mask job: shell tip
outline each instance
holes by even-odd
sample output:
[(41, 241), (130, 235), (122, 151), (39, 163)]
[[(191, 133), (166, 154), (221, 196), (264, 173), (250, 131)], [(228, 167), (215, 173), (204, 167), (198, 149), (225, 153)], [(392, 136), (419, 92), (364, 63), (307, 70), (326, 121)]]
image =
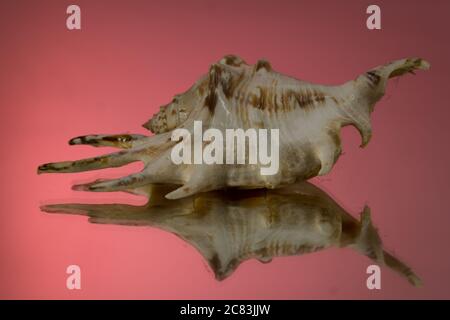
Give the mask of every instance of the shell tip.
[(431, 66), (431, 64), (427, 61), (423, 59), (420, 59), (420, 63), (418, 67), (420, 69), (425, 70), (429, 70)]

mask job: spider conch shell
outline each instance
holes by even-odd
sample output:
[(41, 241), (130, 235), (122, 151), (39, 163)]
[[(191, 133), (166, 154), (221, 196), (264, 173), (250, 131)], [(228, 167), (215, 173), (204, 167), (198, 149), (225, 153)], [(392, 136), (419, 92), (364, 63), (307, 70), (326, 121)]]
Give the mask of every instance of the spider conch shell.
[(359, 220), (350, 215), (329, 196), (319, 188), (307, 182), (299, 182), (292, 185), (276, 189), (213, 191), (175, 200), (168, 200), (162, 196), (176, 186), (149, 186), (127, 191), (151, 196), (149, 202), (143, 206), (136, 206), (121, 204), (57, 204), (43, 206), (41, 209), (47, 212), (57, 212), (87, 215), (90, 221), (96, 223), (156, 227), (173, 233), (197, 249), (209, 264), (217, 280), (222, 280), (230, 276), (243, 261), (254, 258), (264, 262), (270, 262), (274, 257), (306, 254), (333, 247), (349, 247), (366, 256), (381, 266), (385, 265), (407, 279), (412, 285), (419, 286), (421, 281), (408, 266), (384, 250), (378, 232), (372, 223), (369, 207), (364, 209)]
[[(182, 198), (196, 193), (231, 187), (250, 188), (274, 188), (329, 173), (341, 153), (340, 130), (343, 126), (354, 125), (361, 134), (363, 147), (367, 145), (372, 134), (370, 116), (376, 102), (383, 96), (388, 79), (412, 72), (416, 69), (429, 69), (429, 63), (419, 58), (402, 59), (377, 67), (342, 85), (328, 86), (309, 83), (275, 72), (267, 61), (260, 60), (252, 67), (236, 56), (226, 56), (211, 66), (208, 74), (202, 77), (186, 92), (175, 96), (172, 102), (163, 108), (150, 120), (143, 125), (156, 134), (150, 137), (130, 134), (81, 136), (70, 140), (70, 144), (87, 144), (95, 146), (112, 146), (127, 149), (119, 152), (83, 160), (44, 164), (38, 168), (38, 173), (57, 172), (76, 172), (121, 166), (136, 161), (142, 161), (145, 165), (141, 172), (116, 180), (102, 180), (73, 187), (77, 190), (98, 191), (117, 191), (157, 183), (182, 185), (166, 196), (171, 199)], [(228, 129), (279, 129), (279, 167), (277, 173), (272, 175), (261, 175), (261, 164), (174, 164), (171, 158), (171, 150), (178, 142), (171, 139), (174, 128), (184, 128), (193, 134), (195, 121), (201, 121), (204, 128), (214, 128), (222, 132)]]

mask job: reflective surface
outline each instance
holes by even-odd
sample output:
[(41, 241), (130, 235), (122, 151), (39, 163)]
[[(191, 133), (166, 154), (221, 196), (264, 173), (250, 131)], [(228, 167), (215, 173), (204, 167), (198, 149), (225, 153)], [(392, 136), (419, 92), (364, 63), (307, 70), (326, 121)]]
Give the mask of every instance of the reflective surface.
[(206, 260), (219, 281), (229, 277), (243, 261), (253, 258), (266, 263), (279, 256), (303, 255), (332, 247), (350, 247), (373, 260), (377, 264), (387, 266), (406, 278), (412, 284), (418, 286), (421, 282), (408, 266), (384, 250), (379, 235), (372, 222), (369, 208), (365, 207), (359, 218), (355, 218), (344, 210), (327, 194), (312, 184), (304, 182), (273, 190), (232, 190), (203, 193), (183, 199), (175, 200), (167, 200), (164, 196), (169, 190), (175, 190), (176, 186), (167, 186), (157, 185), (133, 190), (129, 192), (149, 196), (149, 202), (143, 206), (135, 206), (123, 204), (59, 204), (43, 206), (41, 209), (47, 212), (56, 212), (87, 215), (92, 223), (155, 227), (173, 233), (197, 249)]

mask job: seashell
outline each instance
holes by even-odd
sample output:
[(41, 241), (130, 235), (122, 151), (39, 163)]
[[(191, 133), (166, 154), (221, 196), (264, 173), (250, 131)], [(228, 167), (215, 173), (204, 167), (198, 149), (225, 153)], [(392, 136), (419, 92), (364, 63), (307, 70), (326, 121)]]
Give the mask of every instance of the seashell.
[(327, 194), (317, 187), (307, 182), (299, 182), (292, 185), (272, 190), (265, 189), (216, 191), (203, 193), (177, 200), (167, 200), (163, 195), (177, 187), (172, 185), (147, 186), (126, 191), (149, 196), (149, 202), (143, 206), (136, 206), (121, 204), (55, 204), (41, 207), (42, 211), (87, 215), (90, 222), (97, 223), (136, 226), (149, 226), (165, 230), (176, 235), (197, 249), (207, 262), (218, 280), (222, 280), (230, 276), (241, 263), (249, 259), (256, 259), (265, 263), (276, 257), (301, 255), (318, 251), (333, 247), (349, 247), (368, 257), (377, 264), (386, 266), (404, 277), (413, 285), (419, 286), (421, 281), (408, 266), (384, 250), (378, 233), (372, 222), (369, 207), (364, 208), (359, 220), (350, 215)]
[[(274, 188), (326, 174), (330, 171), (341, 154), (340, 129), (345, 126), (354, 125), (362, 136), (361, 148), (367, 145), (372, 135), (370, 116), (376, 102), (383, 96), (388, 79), (412, 72), (416, 69), (429, 69), (429, 63), (419, 58), (401, 59), (373, 69), (342, 85), (328, 86), (309, 83), (275, 72), (267, 61), (260, 60), (252, 67), (236, 56), (226, 56), (218, 62), (212, 65), (208, 74), (202, 77), (186, 92), (175, 96), (172, 102), (165, 106), (143, 125), (156, 134), (150, 137), (139, 135), (91, 135), (78, 137), (70, 140), (70, 144), (86, 144), (96, 146), (113, 146), (126, 149), (115, 153), (87, 159), (44, 164), (39, 167), (38, 173), (86, 171), (121, 166), (136, 161), (144, 161), (144, 169), (140, 172), (116, 180), (102, 180), (73, 187), (77, 190), (94, 191), (117, 191), (152, 184), (179, 184), (179, 188), (166, 195), (172, 200), (203, 192), (231, 187), (248, 188)], [(214, 128), (223, 133), (228, 129), (279, 129), (279, 170), (270, 176), (261, 174), (263, 167), (260, 163), (250, 165), (247, 154), (245, 164), (175, 164), (171, 158), (171, 151), (178, 141), (173, 141), (172, 136), (176, 129), (184, 129), (193, 134), (196, 121), (200, 121), (204, 129)], [(226, 153), (236, 154), (236, 149), (228, 150), (226, 144), (223, 159)]]

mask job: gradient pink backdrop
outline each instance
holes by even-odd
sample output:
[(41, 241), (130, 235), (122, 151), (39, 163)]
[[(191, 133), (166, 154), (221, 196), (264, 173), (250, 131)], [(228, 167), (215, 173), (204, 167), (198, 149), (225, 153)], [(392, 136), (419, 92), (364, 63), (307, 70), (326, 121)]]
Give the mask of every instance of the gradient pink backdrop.
[[(450, 1), (375, 1), (382, 9), (382, 31), (370, 31), (365, 28), (366, 8), (372, 1), (73, 1), (11, 1), (0, 3), (0, 122), (2, 182), (0, 186), (0, 298), (152, 298), (275, 298), (292, 299), (315, 298), (450, 298), (449, 213), (449, 151), (448, 147), (450, 106), (448, 101), (450, 58), (448, 17), (450, 13)], [(382, 274), (382, 291), (369, 291), (365, 284), (368, 259), (348, 249), (333, 249), (305, 256), (279, 258), (265, 265), (255, 261), (247, 261), (227, 280), (217, 283), (201, 256), (192, 248), (171, 234), (156, 229), (98, 225), (89, 224), (84, 217), (45, 214), (39, 211), (39, 204), (64, 201), (145, 203), (143, 199), (118, 193), (92, 194), (71, 191), (72, 183), (119, 175), (138, 169), (139, 164), (120, 169), (68, 175), (36, 175), (36, 168), (41, 163), (92, 156), (113, 150), (67, 146), (68, 139), (81, 134), (134, 132), (147, 133), (140, 125), (175, 94), (185, 90), (218, 59), (229, 53), (240, 55), (251, 64), (262, 57), (268, 59), (276, 70), (303, 79), (320, 83), (338, 83), (348, 80), (378, 64), (409, 56), (419, 56), (431, 61), (432, 70), (390, 82), (385, 98), (376, 106), (373, 116), (373, 139), (365, 150), (358, 149), (359, 137), (354, 129), (343, 129), (344, 153), (330, 175), (314, 180), (355, 216), (366, 203), (371, 206), (374, 220), (380, 231), (386, 246), (407, 262), (424, 280), (424, 288), (415, 288), (386, 268)], [(82, 31), (67, 31), (65, 24), (67, 5), (77, 3), (82, 9)], [(82, 291), (67, 291), (65, 269), (70, 264), (79, 264), (82, 270)]]

